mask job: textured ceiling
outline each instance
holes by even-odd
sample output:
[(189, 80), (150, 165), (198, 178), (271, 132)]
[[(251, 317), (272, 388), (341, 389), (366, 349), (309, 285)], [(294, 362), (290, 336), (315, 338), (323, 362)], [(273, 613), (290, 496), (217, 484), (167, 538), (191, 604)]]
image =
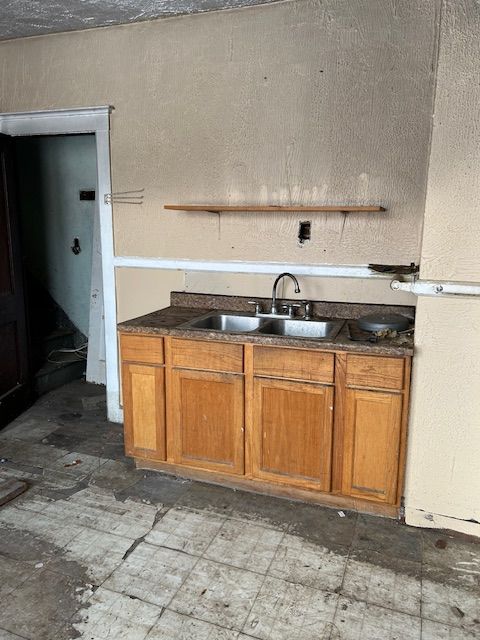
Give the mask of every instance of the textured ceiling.
[(0, 40), (120, 24), (165, 17), (265, 4), (280, 0), (0, 0)]

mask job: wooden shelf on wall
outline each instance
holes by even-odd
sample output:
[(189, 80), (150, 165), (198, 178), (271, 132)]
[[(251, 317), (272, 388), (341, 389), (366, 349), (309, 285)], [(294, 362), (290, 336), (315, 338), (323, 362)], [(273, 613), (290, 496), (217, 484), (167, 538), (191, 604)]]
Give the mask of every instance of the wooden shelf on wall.
[(363, 206), (339, 205), (318, 205), (314, 206), (284, 205), (215, 205), (205, 204), (201, 205), (187, 204), (166, 204), (163, 209), (191, 212), (212, 212), (216, 213), (225, 212), (303, 212), (307, 213), (322, 212), (360, 213), (365, 212), (374, 213), (386, 211), (384, 207), (371, 205)]

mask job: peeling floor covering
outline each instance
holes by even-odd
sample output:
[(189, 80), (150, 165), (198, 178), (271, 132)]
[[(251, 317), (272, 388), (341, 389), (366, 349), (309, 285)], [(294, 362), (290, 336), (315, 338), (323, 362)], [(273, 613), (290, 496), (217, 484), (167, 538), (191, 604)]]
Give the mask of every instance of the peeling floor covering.
[(480, 637), (480, 545), (440, 533), (410, 528), (389, 520), (347, 512), (342, 519), (336, 510), (271, 498), (137, 470), (122, 452), (122, 427), (106, 422), (103, 388), (76, 381), (45, 396), (0, 434), (0, 456), (8, 460), (0, 466), (0, 478), (15, 477), (29, 481), (29, 491), (0, 509), (0, 640), (61, 640), (71, 638), (124, 640), (460, 640)]

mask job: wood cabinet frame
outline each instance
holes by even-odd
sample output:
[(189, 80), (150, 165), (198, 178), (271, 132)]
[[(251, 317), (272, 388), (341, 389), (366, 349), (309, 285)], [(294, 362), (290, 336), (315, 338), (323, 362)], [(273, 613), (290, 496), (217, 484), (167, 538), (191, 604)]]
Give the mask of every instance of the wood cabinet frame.
[[(351, 508), (398, 517), (401, 498), (403, 491), (411, 364), (411, 356), (392, 356), (343, 351), (327, 350), (323, 353), (334, 357), (334, 373), (322, 382), (284, 377), (281, 370), (260, 374), (255, 372), (254, 355), (256, 347), (262, 349), (262, 363), (265, 358), (266, 345), (196, 338), (194, 342), (204, 342), (204, 352), (215, 360), (215, 345), (226, 345), (218, 350), (227, 354), (224, 366), (220, 357), (214, 369), (198, 369), (198, 358), (192, 358), (195, 367), (190, 369), (184, 355), (189, 351), (187, 344), (182, 352), (182, 366), (173, 367), (175, 342), (184, 338), (157, 336), (157, 340), (163, 340), (164, 362), (159, 369), (164, 372), (165, 450), (156, 453), (146, 449), (132, 447), (126, 427), (127, 455), (134, 455), (138, 467), (157, 469), (191, 478), (344, 508)], [(259, 472), (256, 420), (258, 409), (255, 404), (255, 379), (271, 380), (272, 386), (309, 390), (320, 387), (329, 389), (334, 406), (331, 436), (330, 482), (322, 484), (298, 478)], [(237, 407), (235, 415), (239, 415), (235, 463), (230, 466), (212, 461), (191, 461), (181, 455), (178, 446), (178, 377), (183, 376), (207, 380), (238, 381), (236, 386), (238, 397), (242, 396), (242, 410)], [(356, 394), (361, 397), (376, 392), (380, 395), (371, 397), (399, 398), (391, 403), (399, 407), (398, 445), (389, 458), (392, 464), (390, 483), (384, 495), (353, 490), (349, 479), (352, 469), (358, 462), (352, 453), (351, 398)], [(126, 426), (131, 419), (128, 406), (129, 378), (124, 376), (124, 385)], [(239, 354), (233, 346), (243, 348), (243, 371), (238, 370)], [(308, 349), (276, 346), (271, 350), (285, 349), (293, 353)], [(158, 378), (158, 390), (162, 387), (163, 377)], [(375, 384), (369, 384), (369, 371), (374, 373), (371, 378)], [(152, 363), (144, 366), (154, 367)]]

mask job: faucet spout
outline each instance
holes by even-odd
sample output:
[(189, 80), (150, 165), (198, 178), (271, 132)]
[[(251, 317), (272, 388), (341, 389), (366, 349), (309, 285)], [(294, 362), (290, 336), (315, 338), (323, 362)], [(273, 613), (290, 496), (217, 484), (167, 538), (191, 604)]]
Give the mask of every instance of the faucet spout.
[(277, 305), (277, 288), (279, 281), (285, 277), (291, 278), (294, 283), (295, 287), (295, 293), (300, 293), (300, 289), (298, 281), (294, 275), (288, 272), (284, 272), (279, 275), (275, 280), (272, 291), (271, 314), (275, 315), (278, 314)]

